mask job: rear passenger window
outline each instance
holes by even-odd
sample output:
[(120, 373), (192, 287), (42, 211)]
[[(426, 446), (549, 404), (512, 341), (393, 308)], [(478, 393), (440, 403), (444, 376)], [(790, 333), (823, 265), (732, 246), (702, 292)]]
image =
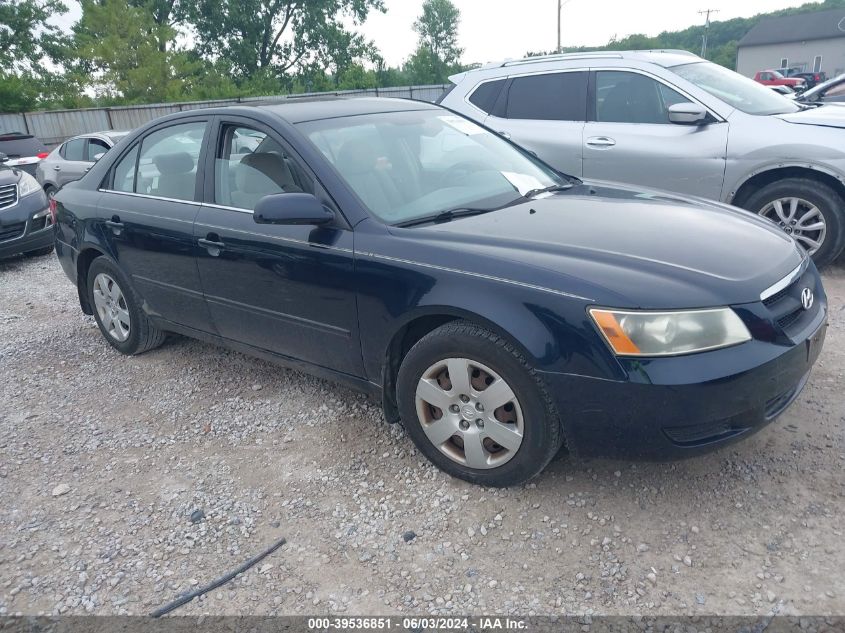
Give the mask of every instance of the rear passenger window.
[(86, 139), (82, 138), (83, 139), (77, 139), (71, 140), (65, 143), (62, 149), (61, 154), (65, 160), (72, 161), (85, 161), (84, 149), (85, 150)]
[(252, 211), (260, 199), (268, 195), (283, 193), (314, 192), (314, 186), (310, 179), (279, 143), (264, 133), (247, 127), (231, 125), (224, 128), (215, 162), (215, 203)]
[(487, 113), (492, 113), (494, 107), (502, 89), (506, 82), (505, 78), (500, 80), (492, 81), (480, 84), (471, 95), (468, 100), (478, 108)]
[(191, 201), (195, 198), (198, 159), (207, 123), (200, 121), (171, 126), (153, 132), (142, 140), (135, 182), (135, 192), (163, 198)]
[(514, 78), (509, 89), (505, 116), (510, 119), (586, 121), (586, 112), (587, 72), (578, 72), (556, 73), (520, 77)]
[(134, 192), (134, 183), (136, 168), (139, 146), (136, 144), (117, 164), (114, 170), (113, 183), (112, 190), (122, 192)]

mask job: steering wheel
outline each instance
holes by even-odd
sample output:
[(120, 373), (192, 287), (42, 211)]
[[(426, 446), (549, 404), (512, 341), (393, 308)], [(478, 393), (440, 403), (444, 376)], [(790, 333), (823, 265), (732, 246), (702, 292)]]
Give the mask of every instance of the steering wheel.
[(481, 171), (488, 171), (492, 169), (489, 164), (478, 160), (466, 160), (453, 164), (443, 175), (444, 184), (452, 185), (465, 180), (467, 175), (472, 172)]

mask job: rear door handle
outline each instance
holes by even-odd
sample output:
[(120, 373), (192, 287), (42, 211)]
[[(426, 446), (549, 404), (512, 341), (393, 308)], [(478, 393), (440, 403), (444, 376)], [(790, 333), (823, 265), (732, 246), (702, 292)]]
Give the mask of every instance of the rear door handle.
[(506, 139), (511, 140), (511, 134), (505, 131), (501, 130), (497, 132), (499, 134)]
[(115, 235), (120, 235), (124, 228), (124, 224), (120, 220), (118, 216), (112, 216), (112, 219), (104, 221), (105, 225), (110, 228)]
[[(205, 248), (206, 248), (210, 255), (215, 257), (219, 255), (222, 250), (224, 249), (225, 245), (222, 241), (211, 239), (206, 239), (200, 238), (197, 243)], [(210, 235), (207, 237), (215, 237)]]
[(53, 169), (56, 171), (60, 171), (61, 170), (61, 166), (59, 165), (54, 165)]
[(593, 147), (611, 147), (616, 145), (616, 141), (614, 139), (604, 136), (597, 137), (591, 137), (586, 140), (586, 145)]

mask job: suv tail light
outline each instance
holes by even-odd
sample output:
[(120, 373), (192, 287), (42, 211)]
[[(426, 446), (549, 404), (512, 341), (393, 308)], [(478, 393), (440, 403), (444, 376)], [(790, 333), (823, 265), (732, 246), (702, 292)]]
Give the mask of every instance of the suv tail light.
[(56, 225), (57, 219), (57, 203), (54, 197), (50, 197), (49, 202), (49, 209), (51, 217), (52, 223)]
[(49, 153), (47, 152), (41, 152), (36, 155), (36, 157), (42, 160), (47, 158), (49, 155)]

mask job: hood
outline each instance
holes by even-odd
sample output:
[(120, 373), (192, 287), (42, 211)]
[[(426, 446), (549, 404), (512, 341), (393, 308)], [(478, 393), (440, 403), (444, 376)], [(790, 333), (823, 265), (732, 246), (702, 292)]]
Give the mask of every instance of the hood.
[(614, 307), (651, 308), (692, 308), (756, 302), (762, 291), (784, 277), (800, 263), (803, 255), (794, 241), (766, 221), (735, 208), (654, 191), (642, 192), (621, 186), (585, 183), (565, 192), (477, 216), (456, 219), (447, 223), (404, 229), (390, 229), (398, 237), (426, 241), (425, 250), (440, 258), (436, 264), (572, 293), (590, 299), (592, 303)]
[(824, 105), (820, 107), (808, 109), (793, 113), (777, 115), (777, 117), (789, 123), (797, 124), (812, 125), (840, 128), (845, 128), (845, 109), (839, 107), (828, 105)]

